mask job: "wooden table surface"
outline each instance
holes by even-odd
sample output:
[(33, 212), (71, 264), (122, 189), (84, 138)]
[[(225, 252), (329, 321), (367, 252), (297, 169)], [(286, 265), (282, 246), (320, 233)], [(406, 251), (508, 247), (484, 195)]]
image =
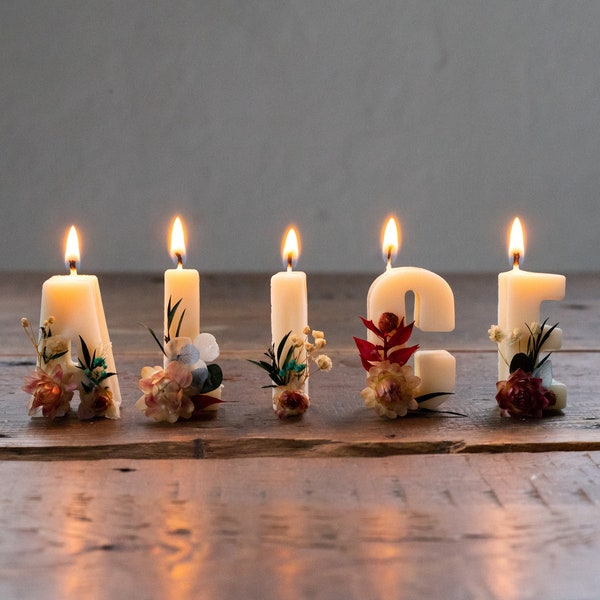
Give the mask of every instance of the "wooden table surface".
[(414, 335), (423, 348), (446, 348), (457, 357), (457, 392), (442, 408), (462, 413), (383, 420), (365, 408), (359, 394), (365, 378), (351, 336), (365, 334), (357, 315), (364, 315), (366, 294), (373, 275), (309, 275), (310, 325), (325, 331), (335, 370), (311, 378), (311, 407), (303, 419), (280, 421), (272, 411), (266, 375), (245, 359), (261, 357), (269, 342), (269, 274), (202, 276), (202, 329), (218, 336), (224, 379), (223, 403), (213, 419), (158, 425), (134, 409), (140, 367), (161, 362), (155, 343), (140, 323), (162, 328), (162, 279), (160, 275), (99, 275), (123, 396), (122, 419), (79, 422), (74, 416), (55, 422), (28, 418), (21, 379), (33, 368), (34, 356), (20, 325), (22, 315), (37, 323), (43, 274), (3, 273), (0, 280), (2, 348), (0, 352), (0, 550), (0, 598), (311, 598), (590, 599), (600, 597), (600, 343), (600, 293), (597, 275), (568, 275), (566, 300), (543, 304), (542, 313), (563, 328), (563, 349), (553, 355), (554, 376), (569, 386), (568, 407), (563, 414), (527, 423), (499, 417), (494, 400), (497, 358), (486, 331), (496, 319), (496, 278), (494, 274), (446, 276), (455, 293), (457, 326), (453, 333)]

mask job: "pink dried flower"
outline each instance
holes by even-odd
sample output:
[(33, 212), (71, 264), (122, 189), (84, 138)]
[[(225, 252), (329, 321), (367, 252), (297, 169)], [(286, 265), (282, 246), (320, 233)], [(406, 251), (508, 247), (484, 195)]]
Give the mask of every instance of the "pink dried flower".
[(160, 367), (143, 367), (142, 372), (142, 377), (139, 381), (139, 387), (144, 393), (136, 403), (136, 407), (145, 412), (146, 416), (150, 417), (157, 421), (166, 421), (173, 423), (180, 418), (190, 418), (194, 410), (194, 405), (189, 395), (189, 389), (192, 383), (192, 373), (187, 365), (179, 361), (171, 361), (164, 369)]
[(556, 402), (555, 393), (542, 386), (542, 378), (535, 377), (519, 368), (512, 373), (508, 380), (496, 382), (497, 392), (496, 397), (502, 416), (510, 416), (516, 418), (525, 418), (529, 417), (542, 418), (544, 408), (553, 406)]
[(51, 419), (63, 416), (69, 411), (73, 392), (77, 387), (77, 383), (73, 381), (72, 373), (63, 373), (62, 365), (58, 364), (54, 367), (47, 366), (45, 370), (38, 366), (33, 375), (26, 377), (23, 390), (32, 395), (28, 405), (30, 416), (35, 416), (41, 407), (43, 417)]

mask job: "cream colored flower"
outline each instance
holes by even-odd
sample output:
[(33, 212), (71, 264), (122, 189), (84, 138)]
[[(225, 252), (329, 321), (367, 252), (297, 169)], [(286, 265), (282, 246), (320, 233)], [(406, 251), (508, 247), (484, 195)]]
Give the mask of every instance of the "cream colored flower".
[(523, 335), (522, 331), (521, 331), (517, 328), (515, 328), (511, 333), (509, 340), (510, 345), (511, 344), (516, 344), (522, 339)]
[(324, 338), (324, 331), (314, 330), (312, 332), (312, 335), (315, 340)]
[(304, 346), (307, 353), (310, 354), (315, 350), (315, 346), (314, 344), (309, 342), (305, 342)]
[(69, 342), (66, 338), (61, 335), (54, 335), (45, 339), (45, 347), (47, 355), (51, 356), (65, 352), (69, 349)]
[(324, 348), (326, 345), (326, 341), (324, 337), (318, 337), (320, 338), (315, 338), (315, 342), (314, 344), (315, 348), (320, 349)]
[(291, 344), (295, 347), (301, 347), (304, 345), (304, 341), (305, 341), (303, 337), (293, 334), (292, 334), (289, 339)]
[(529, 328), (534, 336), (538, 335), (541, 331), (541, 324), (538, 322), (534, 322), (530, 323)]
[(310, 334), (311, 330), (309, 326), (305, 326), (303, 330), (303, 334), (306, 335)]
[(331, 359), (326, 355), (323, 354), (316, 357), (315, 362), (318, 366), (319, 370), (327, 372), (331, 370), (333, 365)]
[(361, 395), (365, 401), (366, 408), (373, 408), (379, 416), (385, 416), (391, 419), (401, 416), (405, 416), (409, 410), (415, 410), (419, 408), (414, 396), (416, 389), (422, 380), (413, 374), (412, 366), (406, 365), (400, 366), (385, 360), (370, 368), (367, 380), (367, 387), (361, 391)]
[(491, 325), (490, 330), (489, 328), (488, 333), (489, 339), (493, 342), (498, 343), (502, 341), (506, 338), (506, 333), (497, 325)]

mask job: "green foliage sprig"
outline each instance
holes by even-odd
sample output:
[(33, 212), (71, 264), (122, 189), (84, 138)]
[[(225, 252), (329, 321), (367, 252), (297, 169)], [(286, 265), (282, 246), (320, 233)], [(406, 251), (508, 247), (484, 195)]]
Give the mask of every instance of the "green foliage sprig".
[(82, 387), (87, 394), (96, 387), (101, 387), (102, 382), (108, 378), (116, 375), (116, 373), (107, 371), (106, 359), (102, 356), (96, 356), (96, 348), (91, 355), (83, 338), (79, 336), (81, 347), (82, 357), (79, 357), (79, 363), (76, 367), (82, 370), (88, 382), (82, 380)]
[(264, 354), (269, 360), (268, 362), (264, 360), (254, 360), (248, 359), (250, 363), (254, 364), (266, 371), (273, 383), (261, 387), (265, 388), (274, 388), (287, 385), (293, 376), (300, 378), (306, 371), (307, 363), (299, 363), (294, 356), (295, 345), (292, 344), (283, 357), (286, 344), (292, 332), (290, 331), (283, 337), (276, 350), (274, 343)]

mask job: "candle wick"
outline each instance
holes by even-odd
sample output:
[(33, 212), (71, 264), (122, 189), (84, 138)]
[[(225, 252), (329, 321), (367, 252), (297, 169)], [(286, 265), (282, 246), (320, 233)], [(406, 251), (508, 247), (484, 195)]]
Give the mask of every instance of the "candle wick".
[(175, 254), (177, 261), (177, 268), (182, 268), (183, 264), (183, 261), (182, 254), (177, 252)]
[(69, 264), (70, 274), (73, 275), (77, 275), (77, 271), (76, 262), (75, 260), (69, 260)]
[(391, 268), (392, 258), (392, 246), (388, 247), (387, 253), (386, 270), (390, 269)]
[(292, 253), (290, 253), (288, 254), (287, 263), (287, 271), (292, 271), (293, 263), (293, 257)]
[(513, 268), (518, 268), (519, 266), (520, 258), (520, 254), (519, 252), (515, 252), (513, 255)]

